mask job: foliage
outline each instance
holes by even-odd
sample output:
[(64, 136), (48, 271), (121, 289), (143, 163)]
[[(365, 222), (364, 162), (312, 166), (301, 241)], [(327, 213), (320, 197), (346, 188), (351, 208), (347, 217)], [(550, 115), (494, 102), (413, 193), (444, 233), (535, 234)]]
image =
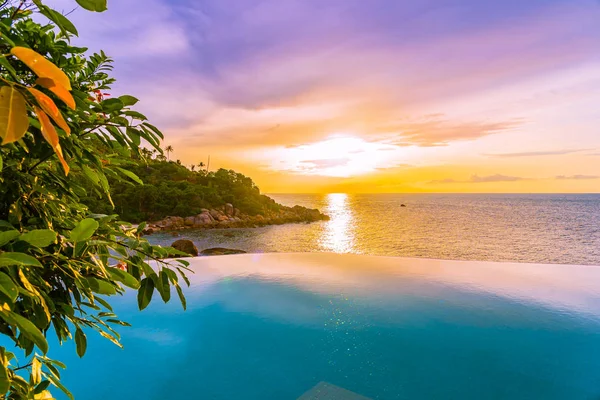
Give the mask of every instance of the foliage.
[[(88, 333), (93, 330), (119, 346), (119, 335), (115, 327), (128, 324), (117, 318), (105, 297), (124, 293), (126, 287), (137, 290), (139, 309), (146, 308), (156, 290), (164, 302), (169, 300), (173, 286), (185, 308), (180, 279), (189, 284), (184, 273), (187, 264), (183, 261), (168, 264), (159, 260), (175, 250), (150, 245), (139, 236), (143, 226), (136, 229), (112, 215), (93, 213), (80, 201), (91, 192), (101, 195), (110, 204), (110, 183), (139, 182), (139, 178), (127, 168), (133, 156), (142, 162), (144, 156), (139, 147), (143, 140), (160, 153), (162, 134), (139, 113), (130, 108), (138, 101), (133, 96), (109, 97), (110, 86), (115, 80), (109, 76), (112, 60), (103, 53), (86, 56), (86, 49), (72, 46), (68, 38), (78, 31), (66, 17), (44, 5), (40, 0), (4, 1), (0, 6), (0, 144), (0, 333), (15, 345), (15, 353), (0, 346), (0, 398), (19, 399), (46, 399), (52, 397), (49, 388), (57, 387), (69, 393), (60, 382), (60, 370), (65, 365), (47, 357), (48, 345), (46, 338), (52, 328), (60, 343), (74, 338), (79, 356), (85, 355)], [(79, 5), (92, 11), (106, 10), (106, 0), (76, 0)], [(31, 19), (32, 13), (40, 13), (51, 21), (46, 25), (40, 25)]]
[[(280, 206), (267, 196), (261, 195), (259, 189), (250, 178), (231, 170), (221, 169), (215, 172), (200, 171), (191, 170), (175, 162), (162, 161), (158, 159), (150, 160), (147, 151), (143, 150), (146, 155), (143, 159), (134, 160), (127, 170), (132, 172), (144, 182), (143, 186), (135, 185), (123, 180), (112, 182), (110, 178), (112, 199), (116, 210), (122, 218), (132, 222), (136, 222), (157, 220), (169, 215), (186, 217), (199, 214), (203, 208), (215, 208), (230, 202), (243, 213), (250, 215), (264, 214), (268, 211), (277, 211)], [(108, 213), (113, 207), (98, 193), (94, 194), (90, 191), (90, 195), (82, 200), (92, 210), (99, 213)]]

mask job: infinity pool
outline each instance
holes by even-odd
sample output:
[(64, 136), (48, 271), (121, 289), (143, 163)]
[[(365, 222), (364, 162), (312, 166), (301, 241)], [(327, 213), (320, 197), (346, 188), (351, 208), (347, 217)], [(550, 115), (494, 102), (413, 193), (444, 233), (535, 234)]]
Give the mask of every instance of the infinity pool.
[(135, 327), (122, 329), (124, 350), (90, 334), (87, 355), (79, 360), (71, 344), (52, 349), (49, 355), (66, 362), (69, 368), (64, 374), (64, 382), (78, 399), (100, 400), (135, 399), (202, 399), (273, 400), (296, 399), (322, 380), (373, 399), (600, 399), (600, 267), (446, 261), (333, 254), (261, 254), (192, 259), (192, 287), (187, 290), (188, 310), (183, 312), (175, 299), (165, 306), (158, 298), (145, 312), (137, 311), (134, 292), (117, 300), (117, 314)]

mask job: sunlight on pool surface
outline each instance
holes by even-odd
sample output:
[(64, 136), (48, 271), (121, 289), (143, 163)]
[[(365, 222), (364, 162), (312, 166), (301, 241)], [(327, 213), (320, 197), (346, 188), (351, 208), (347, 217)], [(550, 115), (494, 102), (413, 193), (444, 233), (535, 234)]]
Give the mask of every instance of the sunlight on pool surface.
[(193, 259), (192, 287), (187, 292), (189, 310), (184, 313), (174, 301), (163, 306), (158, 299), (145, 311), (137, 312), (134, 292), (117, 301), (117, 313), (134, 326), (123, 330), (123, 351), (103, 339), (90, 337), (87, 356), (78, 360), (71, 345), (49, 354), (69, 364), (63, 380), (79, 399), (295, 399), (323, 380), (373, 399), (592, 399), (600, 397), (600, 267), (443, 261), (434, 260), (326, 254), (264, 254)]

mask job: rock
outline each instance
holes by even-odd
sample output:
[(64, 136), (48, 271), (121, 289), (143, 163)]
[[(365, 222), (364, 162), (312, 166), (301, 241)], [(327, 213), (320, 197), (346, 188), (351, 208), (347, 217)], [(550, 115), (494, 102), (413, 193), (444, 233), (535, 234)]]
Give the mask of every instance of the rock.
[(235, 208), (234, 207), (234, 211), (233, 216), (235, 217), (239, 217), (241, 213), (239, 209)]
[(227, 221), (230, 219), (225, 215), (222, 214), (220, 215), (215, 219), (220, 222)]
[(175, 248), (175, 249), (193, 256), (197, 256), (199, 255), (197, 247), (194, 244), (191, 240), (184, 239), (180, 239), (172, 243), (171, 247)]
[(184, 225), (187, 226), (193, 226), (195, 222), (195, 217), (191, 216), (192, 217), (186, 217), (184, 221)]
[(228, 203), (227, 202), (224, 206), (224, 211), (227, 216), (233, 216), (234, 214), (234, 208), (232, 204)]
[(207, 212), (195, 216), (194, 219), (194, 226), (198, 227), (203, 225), (207, 225), (213, 223), (214, 221), (213, 217)]
[(406, 207), (406, 205), (405, 204), (401, 204), (401, 207)]
[(222, 255), (243, 254), (248, 253), (245, 251), (237, 249), (219, 248), (210, 248), (201, 251), (200, 254), (206, 256)]
[(219, 216), (222, 215), (219, 211), (212, 209), (209, 212), (210, 215), (216, 220), (218, 220)]

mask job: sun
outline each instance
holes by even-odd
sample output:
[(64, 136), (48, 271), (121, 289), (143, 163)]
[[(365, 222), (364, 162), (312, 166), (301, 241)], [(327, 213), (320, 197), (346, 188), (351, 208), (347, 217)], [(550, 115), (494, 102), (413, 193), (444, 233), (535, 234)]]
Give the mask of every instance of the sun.
[(279, 164), (283, 164), (284, 170), (306, 175), (317, 175), (335, 177), (348, 177), (367, 174), (390, 163), (392, 156), (397, 156), (398, 147), (376, 142), (370, 142), (360, 137), (344, 134), (335, 134), (321, 141), (290, 148), (284, 149)]

